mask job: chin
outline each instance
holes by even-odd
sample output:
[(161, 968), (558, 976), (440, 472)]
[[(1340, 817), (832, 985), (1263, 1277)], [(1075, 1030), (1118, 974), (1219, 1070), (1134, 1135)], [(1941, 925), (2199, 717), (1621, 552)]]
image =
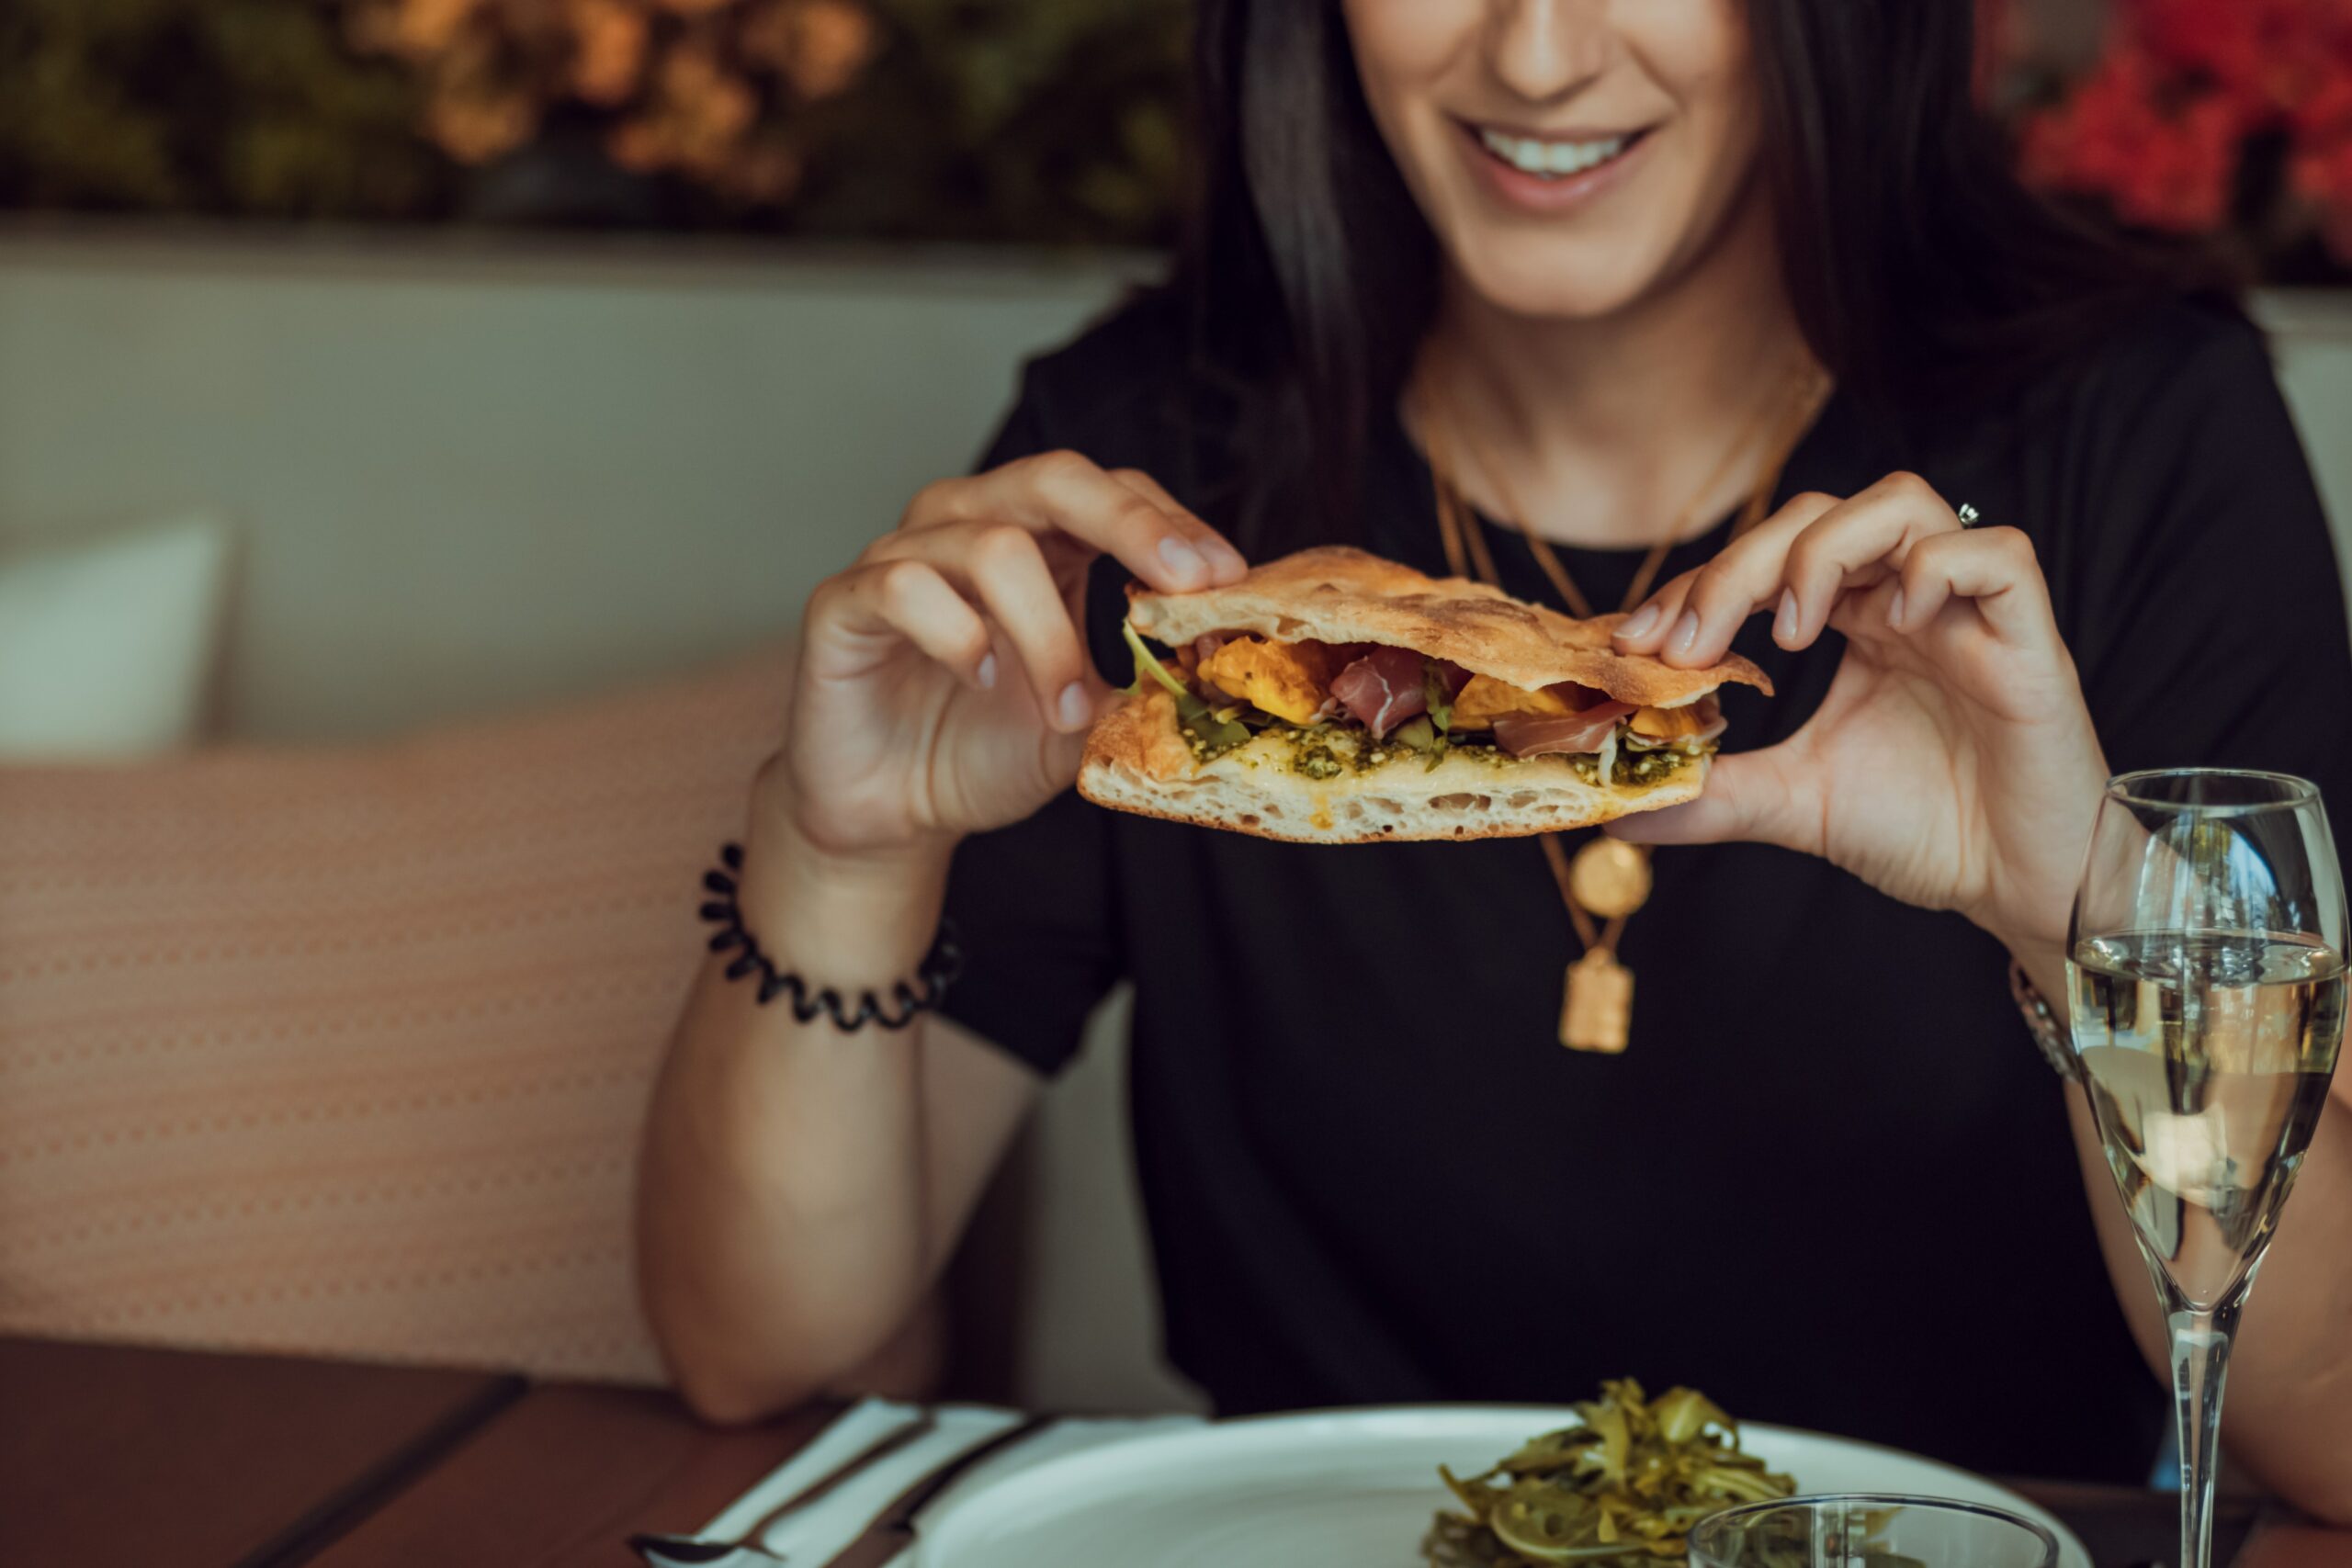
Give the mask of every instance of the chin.
[(1582, 243), (1527, 243), (1521, 238), (1473, 233), (1453, 252), (1464, 281), (1489, 305), (1510, 315), (1535, 320), (1593, 321), (1608, 318), (1632, 307), (1656, 288), (1665, 269), (1649, 258), (1646, 247)]

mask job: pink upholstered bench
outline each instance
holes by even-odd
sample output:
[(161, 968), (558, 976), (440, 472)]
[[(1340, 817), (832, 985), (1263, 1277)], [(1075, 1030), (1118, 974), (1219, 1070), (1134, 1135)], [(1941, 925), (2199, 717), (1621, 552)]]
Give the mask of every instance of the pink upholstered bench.
[(652, 1072), (703, 942), (695, 917), (696, 874), (740, 823), (751, 774), (779, 730), (786, 663), (773, 652), (697, 677), (553, 714), (452, 730), (397, 745), (325, 752), (225, 750), (126, 768), (0, 769), (0, 1330), (510, 1367), (548, 1374), (652, 1381), (662, 1371), (635, 1303), (628, 1228), (634, 1146)]

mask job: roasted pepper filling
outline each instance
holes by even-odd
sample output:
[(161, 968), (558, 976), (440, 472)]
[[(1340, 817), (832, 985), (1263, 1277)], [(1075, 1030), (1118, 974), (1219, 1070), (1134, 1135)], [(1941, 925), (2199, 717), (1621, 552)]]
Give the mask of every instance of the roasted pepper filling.
[(1692, 761), (1713, 752), (1724, 725), (1712, 694), (1678, 708), (1638, 706), (1570, 682), (1528, 690), (1411, 650), (1382, 645), (1277, 641), (1248, 634), (1204, 636), (1163, 660), (1128, 624), (1122, 628), (1136, 663), (1136, 692), (1155, 682), (1175, 697), (1179, 723), (1196, 759), (1205, 764), (1268, 732), (1287, 743), (1287, 766), (1311, 779), (1327, 780), (1415, 760), (1432, 770), (1451, 756), (1495, 765), (1556, 755), (1588, 782), (1645, 788), (1664, 782)]

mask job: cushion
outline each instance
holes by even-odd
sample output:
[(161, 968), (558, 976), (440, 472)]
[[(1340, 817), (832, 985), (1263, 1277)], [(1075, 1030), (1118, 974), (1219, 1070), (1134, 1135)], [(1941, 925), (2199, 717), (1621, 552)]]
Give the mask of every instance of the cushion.
[(209, 516), (195, 515), (110, 536), (92, 543), (14, 550), (0, 558), (0, 759), (119, 759), (145, 755), (187, 744), (198, 738), (213, 672), (231, 554), (227, 528)]
[(545, 1375), (653, 1381), (661, 1371), (632, 1288), (629, 1221), (635, 1149), (650, 1080), (707, 934), (695, 919), (698, 874), (741, 826), (752, 773), (776, 740), (786, 679), (783, 654), (770, 651), (702, 676), (564, 711), (341, 752), (219, 750), (130, 768), (0, 768), (0, 1331), (517, 1368)]

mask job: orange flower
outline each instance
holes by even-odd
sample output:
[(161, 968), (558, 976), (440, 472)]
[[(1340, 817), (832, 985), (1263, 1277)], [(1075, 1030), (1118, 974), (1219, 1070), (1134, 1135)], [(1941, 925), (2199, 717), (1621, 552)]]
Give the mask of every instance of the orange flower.
[(437, 95), (427, 107), (427, 128), (432, 140), (452, 157), (468, 164), (481, 164), (514, 150), (530, 138), (537, 124), (537, 111), (526, 95), (519, 92), (492, 93), (455, 92)]
[(644, 111), (616, 127), (607, 146), (624, 166), (641, 171), (680, 169), (708, 179), (725, 168), (739, 140), (756, 119), (759, 107), (756, 94), (742, 78), (728, 71), (707, 47), (688, 42), (672, 50), (660, 63), (652, 99)]
[(745, 54), (764, 63), (783, 78), (804, 101), (813, 102), (834, 96), (850, 87), (878, 50), (879, 33), (871, 13), (854, 0), (781, 0), (754, 11), (745, 23), (742, 44)]
[(567, 0), (573, 39), (570, 77), (572, 93), (588, 103), (609, 107), (626, 102), (636, 92), (645, 63), (649, 29), (647, 14), (627, 0)]
[(427, 58), (449, 48), (459, 30), (478, 9), (481, 0), (396, 0), (390, 20), (390, 38), (391, 49), (411, 58)]

